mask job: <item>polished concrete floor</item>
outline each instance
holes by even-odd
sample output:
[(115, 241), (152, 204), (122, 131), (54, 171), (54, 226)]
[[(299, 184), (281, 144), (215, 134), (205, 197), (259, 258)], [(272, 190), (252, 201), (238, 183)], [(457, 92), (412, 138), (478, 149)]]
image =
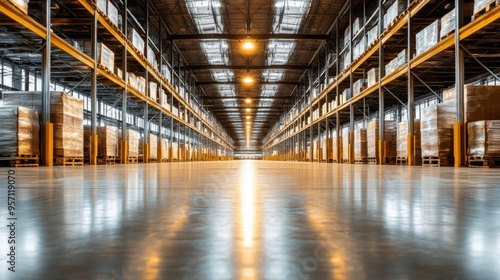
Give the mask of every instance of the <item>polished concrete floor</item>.
[[(240, 279), (500, 279), (500, 170), (408, 167), (250, 161), (219, 162), (41, 168), (17, 168), (16, 273), (9, 272), (6, 260), (8, 231), (6, 226), (0, 227), (0, 279), (205, 279), (209, 280)], [(0, 168), (0, 197), (7, 193), (7, 169)], [(0, 204), (1, 223), (8, 223), (6, 198)]]

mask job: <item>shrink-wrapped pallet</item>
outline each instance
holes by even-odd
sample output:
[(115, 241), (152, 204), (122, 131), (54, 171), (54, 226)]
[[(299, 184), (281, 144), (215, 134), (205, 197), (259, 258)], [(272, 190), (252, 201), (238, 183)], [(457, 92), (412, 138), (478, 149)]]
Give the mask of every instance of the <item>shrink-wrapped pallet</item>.
[(369, 87), (376, 84), (378, 80), (378, 68), (373, 68), (369, 70), (367, 74), (367, 86)]
[(139, 52), (144, 53), (144, 41), (139, 33), (134, 29), (130, 27), (129, 27), (127, 32), (128, 38), (132, 44)]
[(177, 142), (173, 142), (172, 144), (171, 151), (170, 150), (171, 154), (171, 156), (170, 154), (172, 160), (179, 160), (179, 153), (178, 155), (179, 149), (179, 144)]
[[(379, 159), (379, 119), (375, 119), (367, 124), (367, 150), (368, 158), (374, 158)], [(385, 130), (384, 135), (386, 143), (386, 158), (394, 158), (397, 156), (396, 147), (396, 132), (395, 123), (389, 120), (385, 120)]]
[(454, 87), (449, 87), (451, 88), (445, 89), (442, 91), (443, 101), (444, 104), (453, 105), (457, 104), (456, 103), (456, 92)]
[[(156, 135), (151, 134), (150, 133), (148, 137), (149, 151), (149, 159), (158, 159), (158, 150), (157, 152), (158, 144), (158, 139)], [(144, 142), (144, 138), (140, 138), (139, 142), (138, 149), (139, 156), (143, 156), (144, 152), (143, 153)]]
[(167, 160), (169, 159), (168, 152), (169, 152), (168, 139), (161, 138), (161, 159), (162, 161)]
[(441, 39), (445, 37), (449, 34), (453, 32), (455, 28), (455, 9), (452, 9), (451, 11), (441, 18), (441, 24), (440, 22), (441, 27), (440, 32), (440, 37)]
[(22, 11), (27, 14), (28, 12), (28, 6), (29, 0), (10, 0), (10, 2), (14, 4)]
[(32, 109), (21, 107), (7, 106), (9, 107), (0, 107), (0, 156), (15, 156), (26, 155), (35, 156), (40, 154), (39, 147), (39, 115), (37, 111)]
[(439, 31), (440, 33), (440, 20), (437, 20), (416, 34), (416, 55), (418, 55), (424, 52), (435, 45), (436, 45), (439, 40), (440, 36)]
[(353, 91), (352, 89), (353, 96), (355, 96), (359, 94), (363, 91), (365, 81), (364, 79), (360, 79), (353, 83)]
[(358, 129), (354, 131), (354, 157), (356, 161), (366, 161), (367, 157), (367, 136), (366, 129)]
[(474, 14), (476, 14), (480, 12), (484, 9), (489, 5), (496, 2), (496, 3), (500, 2), (497, 0), (475, 0), (474, 3)]
[[(50, 119), (53, 124), (54, 144), (54, 157), (83, 157), (83, 101), (62, 92), (50, 92)], [(3, 92), (3, 102), (5, 106), (21, 106), (30, 108), (40, 112), (42, 111), (42, 104), (41, 102), (42, 96), (41, 92)]]
[(322, 146), (321, 144), (322, 150), (322, 160), (328, 161), (332, 160), (332, 138), (326, 137), (328, 138), (322, 139)]
[(344, 127), (342, 130), (342, 155), (341, 160), (344, 161), (348, 161), (349, 159), (349, 129), (348, 127)]
[(456, 107), (444, 104), (438, 104), (422, 109), (421, 126), (421, 134), (422, 156), (425, 157), (431, 157), (448, 158), (453, 157), (453, 127), (456, 117)]
[[(407, 146), (408, 136), (408, 121), (403, 121), (397, 124), (397, 158), (407, 158), (408, 154)], [(415, 155), (414, 153), (416, 159), (420, 159), (422, 155), (421, 152), (421, 145), (420, 120), (416, 119), (414, 121), (414, 127), (415, 149)]]
[[(112, 157), (116, 157), (118, 144), (117, 137), (118, 130), (116, 127), (108, 126), (102, 126), (96, 128), (96, 133), (98, 137), (98, 150), (97, 157), (104, 158)], [(83, 139), (84, 147), (84, 157), (89, 159), (90, 155), (90, 148), (91, 126), (86, 124), (84, 127), (84, 141)]]
[[(114, 52), (109, 49), (105, 44), (98, 42), (97, 45), (97, 51), (96, 58), (99, 63), (112, 71), (116, 68), (115, 67), (114, 62), (115, 56)], [(84, 41), (82, 42), (83, 52), (89, 56), (91, 56), (92, 52), (92, 42), (90, 41)]]
[(313, 152), (312, 150), (313, 156), (313, 161), (318, 161), (319, 159), (319, 154), (320, 148), (319, 150), (318, 140), (314, 140), (316, 141), (313, 141)]
[(466, 123), (471, 122), (482, 120), (500, 120), (500, 86), (465, 86), (465, 119)]
[(376, 41), (379, 35), (378, 32), (378, 25), (374, 25), (367, 33), (367, 46), (369, 46), (374, 42)]
[(471, 122), (467, 124), (468, 140), (468, 156), (478, 156), (490, 158), (493, 157), (500, 157), (500, 120), (485, 120), (479, 121)]
[[(139, 154), (139, 132), (138, 132), (134, 130), (128, 129), (128, 156), (134, 158), (138, 158)], [(120, 129), (118, 132), (120, 144), (121, 144), (122, 138), (122, 133)]]
[(398, 16), (405, 10), (407, 5), (407, 1), (403, 0), (395, 0), (393, 4), (388, 7), (386, 12), (384, 15), (384, 29), (388, 29), (386, 28), (391, 25)]
[(185, 160), (186, 161), (190, 160), (189, 155), (189, 144), (187, 144), (181, 143), (180, 145), (179, 143), (180, 158), (181, 160)]
[[(342, 147), (342, 138), (337, 138), (335, 132), (332, 138), (332, 158), (334, 162), (338, 162), (338, 159), (341, 159)], [(338, 148), (337, 142), (340, 142)]]

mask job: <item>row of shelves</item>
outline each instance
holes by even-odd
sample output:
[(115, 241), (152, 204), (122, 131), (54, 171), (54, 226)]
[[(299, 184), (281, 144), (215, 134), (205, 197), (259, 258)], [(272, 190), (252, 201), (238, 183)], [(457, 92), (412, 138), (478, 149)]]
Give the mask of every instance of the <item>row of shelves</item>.
[[(91, 58), (72, 44), (73, 40), (64, 39), (52, 30), (51, 35), (51, 44), (69, 55), (77, 61), (90, 69), (95, 69), (100, 78), (130, 93), (134, 99), (171, 117), (176, 121), (190, 128), (195, 130), (229, 148), (233, 145), (232, 141), (225, 132), (212, 116), (212, 121), (209, 121), (209, 114), (199, 107), (191, 94), (180, 94), (177, 89), (181, 83), (173, 87), (168, 78), (163, 75), (158, 69), (159, 64), (149, 61), (127, 36), (126, 36), (111, 18), (98, 10), (96, 4), (85, 0), (77, 1), (91, 15), (95, 13), (100, 26), (99, 31), (104, 32), (113, 37), (114, 43), (119, 43), (125, 50), (125, 54), (132, 57), (132, 63), (140, 65), (146, 71), (147, 83), (155, 83), (158, 89), (156, 97), (131, 86), (126, 82), (131, 75), (124, 73), (119, 77), (120, 73), (101, 64), (96, 62)], [(0, 6), (0, 12), (42, 39), (46, 39), (47, 30), (41, 24), (8, 1), (1, 1)], [(185, 115), (195, 118), (212, 132), (208, 134), (195, 125), (180, 114), (175, 114), (175, 111), (185, 111)], [(176, 109), (173, 103), (178, 104)], [(164, 99), (170, 99), (170, 103)]]
[[(401, 51), (400, 48), (407, 47), (408, 35), (408, 30), (399, 31), (427, 5), (430, 1), (414, 1), (410, 6), (389, 29), (384, 31), (377, 40), (359, 59), (355, 61), (346, 69), (338, 74), (322, 92), (299, 111), (296, 106), (281, 119), (264, 141), (264, 149), (269, 149), (301, 132), (338, 114), (351, 110), (352, 106), (364, 102), (368, 99), (378, 99), (379, 94), (390, 86), (397, 86), (403, 83), (407, 83), (408, 75), (413, 75), (413, 71), (421, 70), (429, 65), (435, 65), (442, 60), (450, 60), (454, 59), (453, 48), (455, 44), (455, 33), (448, 31), (442, 39), (417, 55), (411, 52), (409, 56), (406, 50)], [(475, 17), (474, 20), (462, 27), (459, 31), (459, 39), (461, 43), (467, 39), (474, 38), (476, 34), (486, 27), (494, 29), (493, 23), (497, 22), (500, 17), (500, 7), (495, 7), (479, 17)], [(405, 63), (402, 63), (387, 75), (381, 75), (385, 72), (384, 65), (377, 65), (380, 60), (379, 54), (384, 47), (394, 49), (399, 53), (404, 53)], [(356, 77), (366, 80), (370, 79), (369, 73), (374, 70), (381, 72), (379, 77), (375, 76), (377, 80), (364, 87), (359, 93), (343, 100), (346, 94), (345, 90), (351, 90), (356, 83)], [(393, 45), (386, 46), (393, 36), (404, 41), (398, 48)], [(445, 59), (441, 58), (442, 54), (452, 52)], [(445, 81), (440, 88), (450, 86)], [(390, 56), (386, 54), (388, 58), (397, 59), (397, 56)], [(448, 10), (444, 17), (448, 17), (450, 13)], [(376, 105), (378, 100), (371, 104)], [(372, 66), (367, 69), (367, 64)], [(424, 27), (420, 30), (425, 32)]]

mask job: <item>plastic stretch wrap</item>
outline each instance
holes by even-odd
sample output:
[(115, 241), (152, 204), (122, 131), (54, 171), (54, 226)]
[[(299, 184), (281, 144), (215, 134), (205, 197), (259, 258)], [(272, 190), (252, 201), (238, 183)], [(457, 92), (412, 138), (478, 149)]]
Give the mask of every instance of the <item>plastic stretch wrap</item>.
[(341, 159), (344, 160), (348, 160), (349, 158), (349, 152), (348, 148), (349, 144), (349, 129), (348, 127), (344, 127), (342, 130), (342, 155)]
[(118, 10), (111, 2), (108, 2), (107, 11), (108, 18), (109, 18), (112, 23), (118, 27), (122, 26), (121, 25), (120, 22), (120, 18)]
[(172, 159), (177, 160), (179, 159), (178, 150), (179, 152), (179, 144), (177, 142), (173, 142), (172, 144), (171, 151), (171, 155)]
[(384, 29), (388, 29), (386, 28), (391, 25), (393, 22), (398, 16), (400, 14), (405, 10), (407, 5), (407, 1), (403, 0), (396, 0), (392, 5), (388, 7), (386, 12), (384, 15)]
[(183, 160), (189, 160), (189, 144), (186, 144), (183, 143), (179, 144), (180, 155), (180, 159)]
[[(367, 148), (368, 158), (379, 158), (379, 119), (375, 119), (367, 124)], [(389, 120), (385, 120), (385, 130), (384, 134), (386, 143), (386, 157), (392, 158), (397, 156), (396, 147), (396, 132), (395, 123)]]
[(440, 35), (440, 20), (436, 20), (431, 24), (418, 33), (416, 35), (416, 54), (418, 55), (424, 52), (433, 46), (439, 41)]
[(465, 119), (466, 123), (471, 122), (482, 120), (500, 120), (500, 86), (465, 86)]
[(421, 126), (422, 156), (426, 157), (430, 156), (445, 157), (453, 157), (453, 125), (456, 119), (456, 107), (443, 104), (437, 104), (423, 109), (422, 111)]
[[(128, 156), (131, 157), (138, 157), (139, 155), (139, 132), (129, 129), (128, 130)], [(118, 131), (119, 138), (120, 144), (122, 140), (122, 135), (121, 130)]]
[(140, 51), (138, 52), (144, 53), (144, 41), (138, 32), (134, 29), (130, 27), (129, 26), (127, 36), (128, 34), (128, 38), (131, 42), (134, 47)]
[[(118, 130), (116, 127), (108, 126), (102, 126), (96, 128), (98, 139), (98, 152), (97, 157), (116, 157), (117, 153), (118, 143), (117, 138), (118, 140), (117, 134)], [(90, 158), (90, 148), (91, 126), (86, 124), (84, 127), (84, 154), (85, 158)]]
[(440, 38), (443, 38), (455, 30), (455, 9), (452, 9), (451, 11), (441, 18), (441, 23)]
[(456, 104), (456, 92), (454, 87), (453, 87), (443, 90), (442, 94), (443, 96), (443, 103), (446, 104), (452, 105)]
[[(114, 61), (115, 57), (114, 52), (109, 49), (105, 44), (98, 42), (97, 45), (97, 55), (96, 53), (97, 60), (100, 64), (111, 70), (115, 69), (114, 65)], [(92, 45), (91, 41), (83, 41), (82, 44), (83, 48), (83, 52), (89, 56), (91, 56), (92, 52)]]
[[(408, 132), (408, 121), (403, 121), (397, 124), (397, 157), (407, 158), (408, 154), (407, 150)], [(414, 121), (414, 135), (416, 139), (415, 142), (415, 156), (418, 160), (422, 156), (421, 151), (421, 143), (420, 120), (416, 119)]]
[(25, 13), (27, 14), (28, 12), (28, 6), (29, 0), (10, 0), (10, 2), (14, 3), (17, 7)]
[(316, 140), (314, 141), (313, 142), (313, 160), (319, 160), (318, 156), (319, 154), (319, 150), (318, 141)]
[(378, 79), (378, 70), (377, 68), (373, 68), (369, 70), (367, 74), (367, 83), (368, 87), (369, 87), (377, 83)]
[(364, 79), (360, 79), (353, 83), (353, 91), (352, 89), (353, 96), (355, 96), (362, 92), (364, 87), (365, 80)]
[(322, 146), (321, 144), (322, 150), (322, 158), (323, 160), (327, 160), (332, 159), (332, 138), (324, 138), (326, 139), (322, 139)]
[(149, 157), (151, 159), (158, 159), (158, 138), (157, 136), (153, 134), (149, 134), (148, 140), (149, 142), (149, 148), (150, 152)]
[(22, 107), (0, 107), (0, 155), (7, 156), (32, 155), (40, 155), (39, 146), (39, 133), (40, 129), (39, 124), (39, 113), (35, 110)]
[(490, 120), (486, 121), (478, 121), (467, 123), (468, 141), (468, 156), (475, 156), (496, 157), (500, 157), (500, 120)]
[(479, 12), (488, 5), (495, 2), (495, 0), (475, 0), (474, 3), (474, 14), (475, 14)]
[(367, 157), (367, 133), (366, 129), (358, 129), (354, 131), (354, 156), (355, 160), (359, 160), (366, 159)]
[(168, 154), (169, 148), (168, 143), (168, 139), (161, 139), (161, 160), (167, 160), (169, 158)]
[[(334, 133), (332, 139), (332, 159), (336, 161), (339, 157), (339, 156), (342, 151), (342, 138), (338, 139), (337, 140), (336, 133)], [(340, 141), (340, 145), (338, 149), (337, 147), (337, 141)]]
[[(50, 115), (51, 121), (54, 125), (54, 156), (73, 157), (83, 157), (83, 101), (62, 92), (51, 92), (50, 105), (51, 110)], [(21, 106), (34, 109), (40, 113), (42, 109), (41, 98), (41, 92), (3, 92), (3, 101), (5, 106)]]
[(378, 34), (378, 25), (374, 25), (367, 33), (367, 46), (369, 46), (374, 42), (375, 42), (379, 35)]

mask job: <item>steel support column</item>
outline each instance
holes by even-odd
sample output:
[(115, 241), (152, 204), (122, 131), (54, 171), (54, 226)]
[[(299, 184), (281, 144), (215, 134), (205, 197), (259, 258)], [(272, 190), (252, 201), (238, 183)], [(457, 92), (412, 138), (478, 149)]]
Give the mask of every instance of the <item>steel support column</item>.
[(454, 124), (454, 167), (461, 167), (465, 166), (466, 160), (466, 138), (465, 128), (464, 87), (464, 52), (461, 47), (460, 42), (460, 29), (463, 25), (463, 0), (455, 0), (455, 77), (456, 103), (456, 121)]
[[(127, 58), (128, 54), (127, 48), (127, 44), (123, 45), (122, 62), (122, 78), (125, 83), (124, 89), (122, 91), (122, 126), (120, 148), (120, 158), (122, 164), (127, 164), (129, 155), (128, 154), (128, 142), (127, 119), (127, 100), (128, 82), (127, 71), (128, 73), (127, 64)], [(126, 27), (128, 20), (128, 0), (123, 0), (124, 5), (122, 11), (122, 26)], [(125, 37), (127, 37), (127, 28), (123, 28), (123, 32)]]
[(90, 144), (90, 157), (89, 161), (90, 165), (97, 165), (98, 140), (97, 129), (97, 66), (98, 56), (97, 57), (98, 50), (97, 35), (98, 19), (98, 12), (94, 10), (91, 27), (91, 56), (94, 62), (94, 67), (91, 71), (91, 121)]
[(414, 127), (414, 78), (411, 72), (411, 62), (414, 44), (413, 20), (410, 14), (408, 14), (408, 33), (407, 64), (408, 72), (407, 70), (408, 86), (408, 98), (407, 111), (408, 125), (407, 148), (407, 162), (409, 166), (415, 165), (416, 161), (416, 157), (415, 152), (416, 148), (415, 144), (416, 144), (415, 138)]
[(53, 166), (53, 125), (50, 119), (50, 99), (51, 61), (51, 0), (44, 0), (44, 24), (46, 28), (46, 37), (45, 44), (43, 49), (42, 62), (42, 107), (41, 118), (42, 128), (41, 151), (41, 156), (42, 164), (48, 166)]

